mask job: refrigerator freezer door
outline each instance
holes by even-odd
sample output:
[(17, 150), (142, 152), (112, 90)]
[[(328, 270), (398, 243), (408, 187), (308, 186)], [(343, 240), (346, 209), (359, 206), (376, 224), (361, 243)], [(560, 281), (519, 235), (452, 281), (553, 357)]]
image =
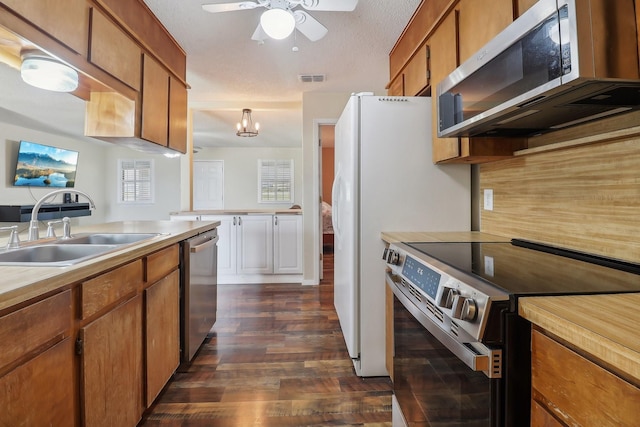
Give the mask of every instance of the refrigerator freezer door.
[(350, 357), (354, 359), (358, 358), (360, 352), (359, 339), (359, 293), (357, 283), (358, 264), (357, 259), (357, 214), (358, 180), (358, 142), (359, 138), (358, 119), (359, 102), (358, 98), (352, 96), (349, 101), (335, 128), (336, 141), (335, 148), (335, 167), (336, 175), (332, 197), (333, 204), (334, 238), (334, 303)]

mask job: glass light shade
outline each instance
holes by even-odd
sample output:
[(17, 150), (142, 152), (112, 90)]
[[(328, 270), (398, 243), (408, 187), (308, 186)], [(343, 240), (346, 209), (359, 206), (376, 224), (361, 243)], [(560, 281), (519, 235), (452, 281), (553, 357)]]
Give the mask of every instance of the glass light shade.
[(295, 18), (291, 12), (283, 9), (275, 8), (266, 11), (261, 15), (260, 22), (263, 29), (268, 36), (274, 39), (280, 40), (289, 36), (295, 28)]
[(61, 92), (70, 92), (75, 90), (78, 86), (78, 75), (77, 71), (70, 67), (51, 58), (35, 56), (36, 57), (25, 57), (22, 62), (21, 69), (21, 76), (24, 82), (36, 87), (47, 90)]

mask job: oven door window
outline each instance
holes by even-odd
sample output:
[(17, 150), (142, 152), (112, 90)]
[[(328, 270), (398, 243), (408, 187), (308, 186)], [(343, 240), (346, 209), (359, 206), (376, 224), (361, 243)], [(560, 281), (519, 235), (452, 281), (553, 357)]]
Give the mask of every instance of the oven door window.
[(501, 380), (488, 378), (484, 373), (472, 371), (426, 330), (403, 306), (394, 296), (394, 393), (408, 425), (460, 427), (498, 426), (498, 421)]

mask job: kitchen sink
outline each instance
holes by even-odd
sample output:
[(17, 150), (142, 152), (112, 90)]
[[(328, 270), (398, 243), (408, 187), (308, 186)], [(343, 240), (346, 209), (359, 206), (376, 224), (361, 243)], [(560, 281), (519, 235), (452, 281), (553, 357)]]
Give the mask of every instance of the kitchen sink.
[(93, 234), (79, 234), (67, 239), (60, 239), (55, 242), (55, 244), (60, 244), (67, 245), (71, 244), (76, 245), (125, 245), (139, 242), (159, 236), (161, 233), (97, 233)]
[(76, 264), (120, 248), (114, 244), (97, 244), (93, 245), (79, 244), (66, 244), (62, 245), (54, 244), (41, 245), (31, 246), (0, 252), (0, 266), (48, 266), (53, 267), (68, 266)]

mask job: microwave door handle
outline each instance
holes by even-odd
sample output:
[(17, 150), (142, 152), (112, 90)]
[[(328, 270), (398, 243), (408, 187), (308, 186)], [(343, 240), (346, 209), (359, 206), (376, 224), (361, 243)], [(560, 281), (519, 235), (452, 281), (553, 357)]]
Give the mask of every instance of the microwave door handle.
[(195, 246), (191, 246), (190, 248), (190, 252), (193, 253), (197, 253), (203, 250), (205, 250), (214, 245), (218, 242), (219, 238), (219, 236), (215, 236), (215, 237), (201, 244)]
[(443, 330), (417, 308), (414, 304), (398, 287), (394, 281), (390, 273), (386, 273), (386, 280), (387, 284), (401, 303), (412, 315), (428, 331), (442, 344), (467, 366), (474, 371), (482, 372), (489, 378), (501, 378), (501, 363), (499, 363), (497, 368), (491, 360), (495, 358), (499, 360), (501, 355), (501, 350), (492, 350), (488, 349), (489, 354), (480, 354), (474, 351), (464, 344), (459, 342), (453, 337)]

